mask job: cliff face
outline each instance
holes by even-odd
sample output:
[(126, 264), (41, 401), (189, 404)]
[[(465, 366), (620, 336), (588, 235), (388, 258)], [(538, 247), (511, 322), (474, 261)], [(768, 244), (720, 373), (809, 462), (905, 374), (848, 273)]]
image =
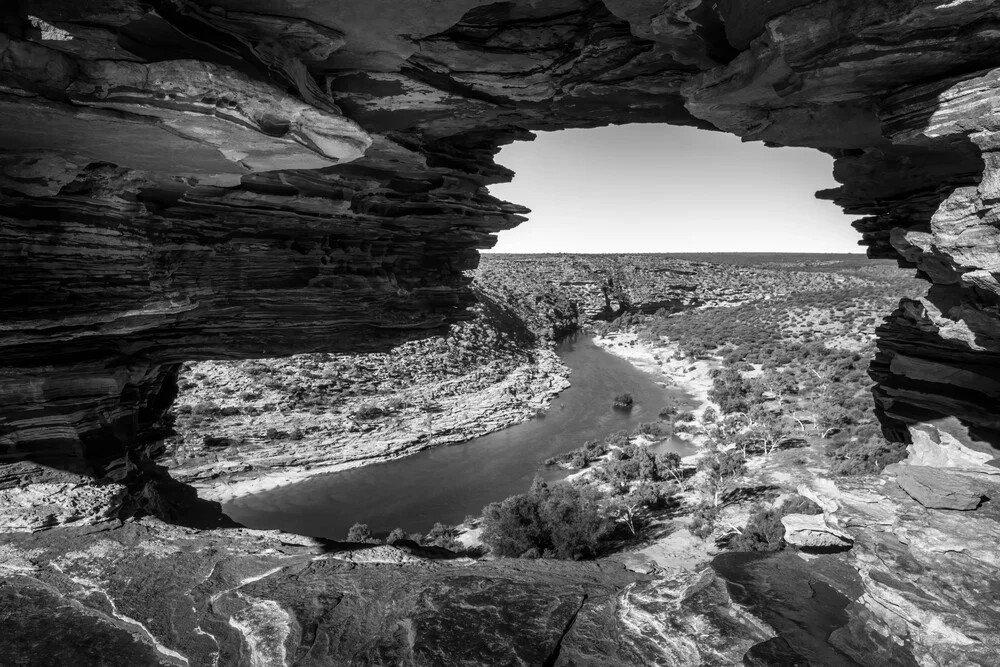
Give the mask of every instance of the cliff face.
[(463, 270), (473, 267), (495, 232), (520, 223), (524, 209), (489, 197), (484, 186), (513, 177), (492, 160), (499, 146), (539, 130), (634, 122), (688, 124), (782, 145), (814, 147), (834, 155), (840, 188), (823, 193), (852, 213), (869, 215), (856, 224), (872, 256), (899, 258), (931, 281), (926, 299), (904, 302), (882, 327), (875, 396), (889, 434), (907, 440), (907, 425), (954, 414), (978, 442), (997, 442), (1000, 389), (1000, 233), (994, 208), (1000, 192), (1000, 127), (993, 111), (1000, 82), (999, 9), (993, 2), (721, 1), (540, 0), (531, 2), (252, 1), (23, 0), (4, 9), (0, 48), (0, 251), (4, 268), (0, 313), (0, 458), (37, 460), (61, 469), (132, 483), (144, 468), (135, 460), (172, 395), (178, 361), (284, 355), (296, 352), (378, 350), (463, 317), (472, 297)]

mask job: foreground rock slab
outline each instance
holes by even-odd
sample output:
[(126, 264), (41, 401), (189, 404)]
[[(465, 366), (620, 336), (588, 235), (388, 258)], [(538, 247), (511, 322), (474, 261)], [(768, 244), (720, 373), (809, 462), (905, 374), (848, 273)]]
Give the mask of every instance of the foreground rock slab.
[(733, 610), (724, 584), (709, 573), (684, 580), (659, 580), (624, 569), (619, 563), (504, 560), (437, 559), (384, 546), (324, 542), (282, 533), (239, 529), (200, 531), (147, 520), (3, 535), (0, 541), (0, 649), (4, 664), (119, 665), (345, 665), (650, 665), (734, 664), (749, 647), (769, 636)]
[(785, 541), (793, 545), (801, 547), (825, 548), (834, 547), (849, 547), (854, 543), (854, 538), (848, 534), (828, 524), (822, 515), (789, 514), (782, 517), (781, 521), (785, 528)]
[(967, 476), (929, 467), (921, 466), (897, 465), (895, 469), (896, 473), (896, 481), (903, 490), (925, 507), (932, 509), (973, 510), (979, 506), (984, 496), (984, 487), (977, 484)]

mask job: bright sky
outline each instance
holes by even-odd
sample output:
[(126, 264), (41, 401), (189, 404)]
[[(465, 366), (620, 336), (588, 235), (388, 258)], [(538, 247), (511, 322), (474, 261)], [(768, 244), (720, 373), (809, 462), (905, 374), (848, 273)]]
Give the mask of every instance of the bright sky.
[(639, 124), (591, 129), (540, 133), (534, 142), (518, 142), (503, 148), (496, 161), (517, 173), (512, 183), (490, 186), (493, 196), (532, 208), (528, 222), (500, 234), (495, 252), (796, 252), (861, 253), (860, 236), (849, 224), (854, 217), (844, 215), (837, 205), (815, 199), (815, 191), (837, 185), (832, 176), (832, 158), (813, 149), (767, 148), (761, 143), (743, 143), (733, 135), (684, 127)]

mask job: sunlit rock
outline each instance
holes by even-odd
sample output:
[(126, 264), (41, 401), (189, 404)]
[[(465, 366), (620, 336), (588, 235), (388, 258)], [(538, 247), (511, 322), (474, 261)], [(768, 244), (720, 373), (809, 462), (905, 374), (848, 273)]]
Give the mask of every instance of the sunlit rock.
[(964, 475), (947, 472), (930, 467), (893, 464), (896, 481), (903, 490), (925, 507), (935, 509), (971, 510), (977, 508), (984, 497), (983, 488)]
[(785, 528), (784, 540), (790, 544), (802, 547), (824, 548), (833, 547), (850, 547), (854, 540), (850, 535), (828, 524), (822, 515), (789, 514), (782, 517), (781, 521)]

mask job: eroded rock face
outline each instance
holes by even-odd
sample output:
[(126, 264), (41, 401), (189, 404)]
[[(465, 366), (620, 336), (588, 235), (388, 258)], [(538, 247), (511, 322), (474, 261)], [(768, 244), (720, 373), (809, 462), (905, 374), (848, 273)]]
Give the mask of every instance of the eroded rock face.
[[(76, 479), (44, 479), (80, 500), (18, 524), (90, 522), (131, 506), (167, 512), (165, 484), (147, 454), (162, 432), (160, 419), (175, 395), (178, 364), (187, 360), (247, 358), (305, 352), (382, 350), (462, 318), (473, 299), (466, 274), (496, 232), (522, 222), (525, 209), (492, 198), (484, 187), (513, 176), (492, 159), (501, 145), (542, 130), (634, 122), (685, 124), (781, 145), (813, 147), (833, 155), (839, 188), (821, 194), (864, 218), (855, 224), (872, 256), (899, 258), (932, 284), (924, 299), (904, 301), (880, 329), (880, 354), (872, 366), (876, 399), (887, 435), (930, 450), (929, 460), (993, 459), (1000, 429), (1000, 240), (996, 207), (1000, 194), (1000, 127), (994, 110), (1000, 87), (999, 7), (992, 0), (862, 2), (858, 0), (801, 1), (451, 0), (398, 3), (387, 0), (153, 0), (21, 0), (0, 10), (0, 461), (27, 460), (99, 481), (98, 492)], [(881, 625), (930, 645), (937, 631), (886, 613)], [(915, 620), (921, 617), (919, 595), (900, 583)], [(860, 552), (883, 555), (885, 544), (860, 544)], [(976, 636), (976, 627), (961, 625), (959, 643)], [(980, 582), (996, 571), (993, 562), (975, 571)], [(887, 599), (875, 584), (868, 610)], [(879, 642), (856, 627), (852, 642)], [(964, 531), (961, 518), (950, 518), (947, 530)], [(939, 547), (931, 545), (924, 560), (933, 565)]]
[(995, 100), (1000, 59), (993, 28), (1000, 12), (992, 2), (934, 3), (651, 3), (558, 0), (494, 3), (457, 0), (429, 5), (361, 2), (135, 2), (26, 0), (5, 11), (0, 43), (0, 172), (4, 288), (1, 393), (4, 457), (40, 459), (107, 478), (123, 466), (124, 453), (152, 427), (171, 397), (176, 363), (183, 360), (380, 349), (462, 317), (472, 299), (463, 270), (476, 265), (476, 249), (492, 245), (492, 233), (519, 223), (525, 210), (489, 197), (483, 186), (512, 177), (492, 160), (499, 146), (536, 130), (651, 121), (693, 125), (783, 145), (816, 147), (834, 155), (840, 188), (823, 194), (866, 219), (856, 223), (872, 255), (900, 258), (934, 283), (925, 300), (904, 302), (881, 329), (881, 355), (873, 366), (877, 400), (889, 434), (907, 440), (907, 426), (942, 414), (959, 416), (983, 442), (995, 441), (1000, 393), (997, 196)]
[[(37, 664), (38, 655), (55, 664), (204, 665), (340, 665), (344, 664), (559, 665), (735, 664), (750, 646), (766, 638), (766, 632), (735, 618), (724, 583), (706, 571), (697, 586), (684, 587), (675, 582), (657, 582), (613, 564), (512, 560), (474, 563), (469, 559), (434, 560), (390, 547), (324, 543), (291, 535), (238, 529), (197, 533), (147, 519), (101, 530), (50, 531), (44, 540), (25, 535), (7, 537), (0, 549), (8, 575), (0, 584), (0, 617), (6, 629), (0, 636), (0, 648), (9, 664)], [(671, 642), (659, 642), (654, 632), (669, 634)]]

